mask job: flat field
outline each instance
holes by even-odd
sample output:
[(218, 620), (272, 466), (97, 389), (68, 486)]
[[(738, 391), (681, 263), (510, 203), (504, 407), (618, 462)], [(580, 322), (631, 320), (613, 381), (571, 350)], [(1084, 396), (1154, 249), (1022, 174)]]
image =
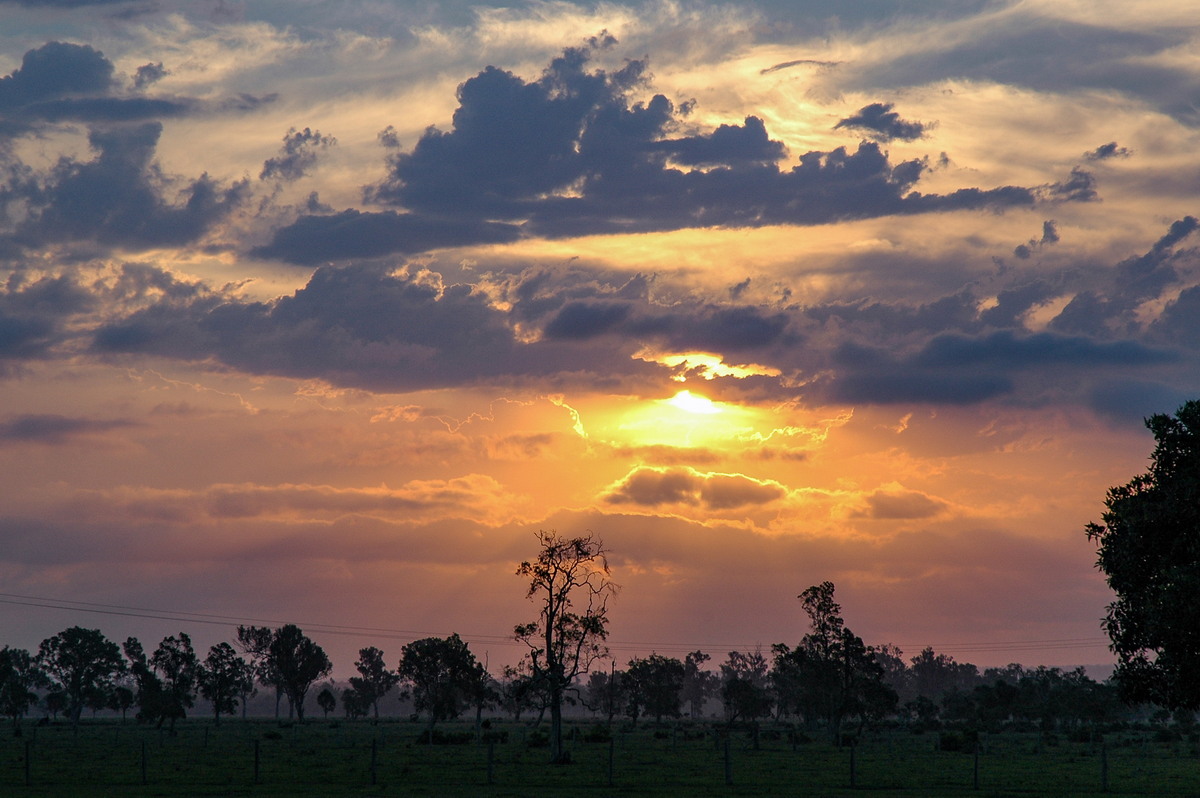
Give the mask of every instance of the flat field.
[[(11, 796), (417, 796), (789, 796), (1019, 796), (1023, 798), (1070, 796), (1200, 796), (1200, 760), (1196, 743), (1147, 732), (1108, 734), (1104, 743), (1043, 739), (1040, 735), (1009, 733), (982, 738), (981, 753), (939, 751), (939, 734), (894, 730), (867, 735), (853, 751), (816, 740), (792, 743), (784, 728), (763, 727), (757, 750), (748, 732), (739, 729), (724, 738), (710, 728), (687, 724), (618, 730), (612, 741), (585, 742), (590, 722), (568, 727), (572, 764), (549, 766), (547, 749), (536, 744), (540, 735), (523, 725), (495, 721), (492, 731), (507, 738), (497, 742), (426, 745), (417, 741), (425, 724), (398, 720), (337, 722), (315, 718), (302, 725), (255, 720), (226, 720), (219, 728), (199, 719), (181, 723), (174, 735), (128, 722), (84, 719), (76, 731), (66, 724), (36, 727), (27, 723), (19, 737), (6, 727), (0, 733), (0, 795)], [(439, 724), (449, 736), (471, 737), (471, 724)]]

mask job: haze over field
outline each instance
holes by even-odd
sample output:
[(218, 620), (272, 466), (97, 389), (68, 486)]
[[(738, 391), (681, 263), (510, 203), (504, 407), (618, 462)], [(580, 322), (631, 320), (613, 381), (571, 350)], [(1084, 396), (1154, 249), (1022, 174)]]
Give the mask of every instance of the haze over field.
[(895, 643), (911, 656), (927, 645), (978, 665), (1111, 662), (1099, 623), (1110, 597), (1082, 529), (1101, 514), (1105, 490), (1144, 470), (1153, 442), (1141, 419), (1200, 395), (1199, 114), (1199, 27), (1189, 3), (950, 0), (817, 2), (434, 2), (306, 0), (0, 0), (0, 642), (27, 648), (74, 623), (152, 642), (184, 628), (202, 649), (232, 632), (215, 621), (298, 623), (325, 647), (343, 677), (361, 646), (378, 645), (393, 659), (411, 638), (457, 632), (494, 665), (516, 661), (512, 625), (535, 617), (515, 567), (537, 553), (536, 529), (603, 537), (621, 593), (609, 610), (615, 655), (725, 651), (798, 640), (807, 629), (795, 595), (824, 580), (835, 581), (847, 624), (869, 643)]

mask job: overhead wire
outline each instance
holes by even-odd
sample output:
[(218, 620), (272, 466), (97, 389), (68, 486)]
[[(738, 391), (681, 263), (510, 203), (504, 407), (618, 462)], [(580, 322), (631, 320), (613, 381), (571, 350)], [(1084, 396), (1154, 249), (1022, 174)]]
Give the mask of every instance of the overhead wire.
[[(410, 641), (445, 633), (441, 631), (403, 629), (248, 617), (82, 601), (0, 592), (0, 604), (24, 606), (154, 620), (233, 627), (247, 625), (281, 626), (291, 622), (313, 633), (343, 636)], [(1024, 653), (1055, 650), (1079, 650), (1107, 647), (1108, 639), (1103, 637), (1087, 637), (980, 642), (896, 644), (901, 651), (920, 650), (926, 648), (958, 654), (999, 653)], [(606, 643), (610, 651), (640, 653), (651, 650), (666, 654), (681, 654), (696, 651), (748, 651), (763, 647), (761, 643), (671, 642), (655, 642), (611, 640)], [(459, 633), (464, 640), (491, 645), (525, 646), (522, 642), (508, 635)]]

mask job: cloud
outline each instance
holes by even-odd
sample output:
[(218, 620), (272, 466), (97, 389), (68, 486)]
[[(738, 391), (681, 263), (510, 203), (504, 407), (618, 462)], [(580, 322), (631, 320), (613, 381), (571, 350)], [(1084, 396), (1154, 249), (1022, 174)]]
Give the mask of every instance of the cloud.
[(1056, 221), (1046, 219), (1043, 223), (1042, 235), (1040, 239), (1030, 239), (1026, 244), (1018, 245), (1014, 250), (1014, 255), (1022, 259), (1027, 259), (1031, 257), (1034, 251), (1056, 243), (1060, 241)]
[(770, 503), (787, 496), (787, 490), (777, 482), (766, 480), (757, 480), (743, 475), (701, 472), (689, 467), (676, 467), (660, 468), (643, 466), (634, 469), (609, 489), (604, 496), (605, 502), (613, 504), (631, 504), (647, 507), (681, 504), (700, 507), (713, 511), (727, 511)]
[(1087, 152), (1084, 157), (1090, 161), (1099, 161), (1114, 158), (1127, 158), (1132, 154), (1130, 150), (1117, 144), (1118, 143), (1114, 141), (1106, 144), (1102, 145), (1094, 150)]
[[(875, 142), (862, 142), (854, 149), (804, 152), (790, 168), (780, 168), (787, 154), (782, 142), (771, 139), (762, 118), (750, 114), (739, 124), (724, 123), (707, 132), (688, 126), (681, 109), (661, 93), (639, 102), (633, 96), (648, 89), (647, 62), (633, 60), (617, 71), (589, 70), (590, 48), (569, 48), (531, 82), (492, 65), (459, 86), (451, 130), (427, 129), (410, 151), (401, 150), (393, 128), (380, 135), (389, 150), (387, 177), (366, 189), (367, 200), (404, 209), (404, 213), (364, 214), (351, 210), (332, 216), (305, 216), (276, 231), (273, 240), (253, 254), (307, 264), (317, 263), (312, 244), (329, 260), (539, 236), (552, 238), (721, 226), (808, 225), (888, 215), (963, 209), (1000, 209), (1034, 204), (1034, 190), (1015, 186), (958, 189), (942, 196), (912, 190), (928, 167), (919, 159), (894, 164)], [(1073, 183), (1041, 190), (1056, 201), (1085, 199), (1085, 187)], [(899, 119), (890, 121), (894, 135), (912, 133)]]
[(224, 218), (245, 199), (247, 188), (245, 181), (224, 186), (204, 175), (180, 188), (178, 201), (166, 198), (172, 186), (153, 159), (162, 129), (160, 122), (150, 122), (90, 131), (88, 141), (96, 156), (91, 162), (62, 158), (42, 180), (12, 182), (0, 192), (25, 205), (26, 217), (9, 236), (0, 239), (27, 249), (69, 241), (87, 241), (111, 246), (138, 249), (191, 243), (205, 234), (214, 223)]
[(122, 420), (99, 420), (51, 414), (27, 414), (11, 417), (5, 421), (0, 421), (0, 445), (6, 443), (36, 443), (50, 445), (61, 445), (81, 437), (88, 437), (118, 429), (135, 426), (133, 422)]
[(865, 508), (853, 512), (850, 517), (878, 520), (917, 520), (935, 517), (944, 511), (947, 505), (944, 501), (929, 496), (922, 492), (893, 488), (878, 490), (864, 497)]
[(283, 145), (279, 156), (271, 158), (264, 162), (259, 179), (275, 179), (291, 181), (301, 178), (315, 165), (320, 151), (326, 150), (336, 144), (336, 139), (330, 136), (324, 136), (318, 131), (313, 131), (306, 127), (302, 130), (290, 129), (283, 139)]
[(880, 141), (890, 141), (896, 139), (910, 141), (922, 138), (927, 127), (922, 123), (905, 121), (894, 111), (892, 103), (873, 103), (861, 108), (856, 114), (840, 120), (833, 128), (838, 129), (848, 129), (863, 132)]

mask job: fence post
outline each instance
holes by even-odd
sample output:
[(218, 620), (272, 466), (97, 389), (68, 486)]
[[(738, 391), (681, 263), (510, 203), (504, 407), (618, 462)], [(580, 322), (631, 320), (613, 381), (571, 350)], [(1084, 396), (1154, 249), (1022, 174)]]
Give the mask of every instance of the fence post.
[(724, 751), (724, 760), (725, 782), (728, 786), (733, 784), (731, 760), (730, 740), (727, 736), (725, 740)]
[(975, 747), (973, 769), (973, 790), (979, 790), (979, 743), (977, 742)]
[(1101, 788), (1103, 792), (1108, 792), (1109, 788), (1108, 766), (1107, 749), (1106, 745), (1102, 743), (1101, 750)]
[(857, 787), (856, 766), (856, 749), (857, 747), (853, 739), (850, 744), (850, 785), (851, 789), (855, 789)]
[(260, 741), (256, 738), (254, 741), (254, 783), (258, 784), (260, 780)]

